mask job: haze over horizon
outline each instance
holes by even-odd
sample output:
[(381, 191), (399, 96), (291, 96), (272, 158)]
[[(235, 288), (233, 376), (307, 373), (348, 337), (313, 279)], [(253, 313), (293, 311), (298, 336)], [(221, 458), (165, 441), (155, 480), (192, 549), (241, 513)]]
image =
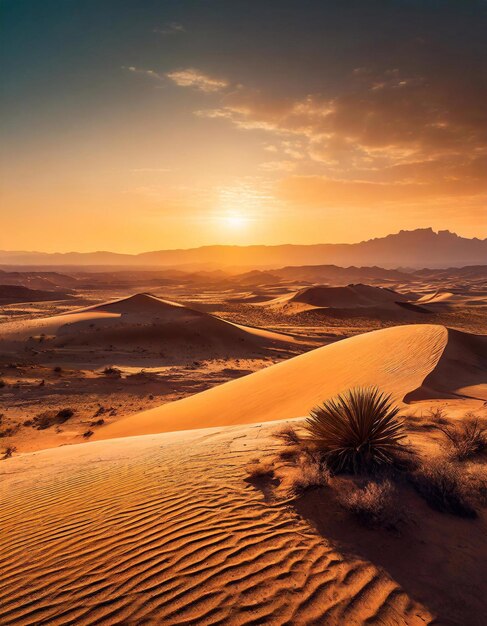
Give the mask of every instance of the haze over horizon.
[(2, 34), (0, 69), (3, 85), (0, 98), (2, 173), (0, 249), (54, 252), (109, 250), (125, 253), (221, 244), (251, 245), (353, 243), (417, 228), (447, 229), (465, 237), (487, 237), (485, 172), (487, 168), (486, 4), (482, 1), (437, 3), (429, 0), (361, 2), (269, 1), (264, 3), (133, 0), (70, 1), (1, 0)]

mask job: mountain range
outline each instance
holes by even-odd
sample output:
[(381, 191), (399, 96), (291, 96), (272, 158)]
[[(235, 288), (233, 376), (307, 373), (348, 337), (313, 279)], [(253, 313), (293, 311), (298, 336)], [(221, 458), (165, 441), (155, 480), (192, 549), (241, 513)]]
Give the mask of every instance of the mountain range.
[(402, 230), (398, 233), (353, 244), (267, 245), (237, 246), (217, 245), (186, 249), (163, 250), (136, 254), (123, 254), (105, 251), (54, 253), (15, 251), (0, 251), (0, 265), (17, 266), (83, 266), (104, 266), (158, 268), (162, 267), (181, 268), (187, 270), (226, 268), (269, 269), (292, 265), (308, 265), (331, 264), (342, 266), (359, 265), (376, 265), (386, 268), (426, 268), (459, 267), (468, 265), (483, 264), (487, 261), (487, 239), (465, 238), (446, 230), (435, 232), (431, 227), (409, 231)]

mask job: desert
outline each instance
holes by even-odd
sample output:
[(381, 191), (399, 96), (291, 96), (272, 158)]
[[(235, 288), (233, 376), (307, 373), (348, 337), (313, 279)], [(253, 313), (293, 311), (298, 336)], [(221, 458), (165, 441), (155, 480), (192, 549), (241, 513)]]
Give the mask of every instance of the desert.
[(487, 614), (487, 7), (486, 1), (361, 0), (0, 0), (0, 626), (486, 626)]

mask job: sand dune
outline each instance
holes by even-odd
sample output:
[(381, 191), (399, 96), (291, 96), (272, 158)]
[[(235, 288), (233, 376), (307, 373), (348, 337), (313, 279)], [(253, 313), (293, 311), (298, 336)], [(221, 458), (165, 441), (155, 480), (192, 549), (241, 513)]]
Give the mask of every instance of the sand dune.
[(311, 525), (283, 503), (267, 504), (265, 494), (245, 482), (245, 464), (251, 456), (273, 444), (260, 428), (224, 432), (201, 431), (176, 437), (170, 434), (74, 446), (25, 455), (9, 461), (9, 476), (3, 476), (4, 504), (0, 513), (3, 531), (0, 536), (0, 623), (5, 625), (110, 624), (241, 624), (363, 624), (367, 620), (378, 624), (423, 625), (431, 621), (431, 613), (405, 591), (388, 573), (365, 559), (348, 555), (320, 535)]
[[(323, 347), (188, 398), (123, 419), (100, 430), (97, 435), (100, 439), (224, 425), (240, 424), (295, 417), (307, 414), (310, 408), (324, 399), (355, 385), (378, 385), (400, 401), (407, 397), (410, 402), (419, 392), (422, 398), (461, 393), (464, 388), (474, 385), (475, 389), (466, 395), (483, 398), (482, 383), (487, 383), (487, 339), (460, 333), (453, 333), (440, 325), (406, 325), (367, 333)], [(428, 376), (428, 384), (423, 388), (423, 383)]]
[(9, 342), (25, 341), (42, 335), (56, 347), (75, 346), (105, 346), (109, 344), (118, 347), (137, 346), (141, 345), (148, 346), (153, 350), (191, 350), (196, 358), (208, 353), (232, 354), (291, 343), (293, 339), (287, 335), (237, 325), (180, 304), (160, 299), (148, 294), (138, 294), (131, 297), (105, 303), (50, 317), (4, 324), (0, 330), (0, 341)]
[(304, 288), (294, 293), (286, 294), (260, 305), (273, 309), (289, 313), (313, 310), (322, 310), (329, 313), (342, 312), (349, 314), (356, 312), (379, 316), (385, 313), (399, 315), (404, 314), (404, 310), (399, 308), (398, 304), (405, 304), (411, 299), (411, 295), (402, 294), (386, 288), (362, 284), (350, 284), (346, 286), (313, 286)]

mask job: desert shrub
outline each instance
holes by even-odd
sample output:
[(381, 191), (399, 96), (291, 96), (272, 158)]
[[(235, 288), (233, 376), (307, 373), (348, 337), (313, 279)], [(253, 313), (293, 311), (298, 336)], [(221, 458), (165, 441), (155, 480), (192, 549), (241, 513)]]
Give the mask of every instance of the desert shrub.
[(104, 368), (103, 373), (106, 376), (114, 377), (115, 378), (119, 378), (121, 377), (121, 373), (120, 369), (117, 368), (112, 366), (109, 366)]
[(104, 424), (105, 422), (106, 421), (102, 418), (99, 419), (94, 421), (89, 422), (91, 427), (96, 426), (100, 426)]
[(88, 430), (84, 432), (82, 436), (86, 439), (87, 439), (93, 435), (94, 433), (94, 431), (90, 430)]
[(407, 519), (404, 508), (399, 504), (396, 489), (390, 481), (385, 480), (381, 482), (369, 481), (363, 486), (354, 486), (338, 495), (338, 501), (343, 508), (350, 513), (363, 525), (370, 528), (383, 528), (391, 530), (397, 530), (400, 524)]
[(69, 408), (65, 408), (58, 411), (46, 411), (41, 413), (34, 417), (33, 422), (34, 426), (39, 430), (46, 429), (53, 425), (58, 425), (63, 423), (67, 420), (74, 415), (74, 411)]
[(286, 425), (274, 433), (273, 434), (274, 437), (283, 441), (285, 444), (290, 446), (295, 445), (295, 446), (301, 444), (302, 442), (301, 438), (296, 431), (292, 426)]
[(5, 380), (4, 379), (0, 379), (0, 388), (4, 388), (7, 384)]
[(323, 453), (328, 464), (334, 472), (348, 471), (355, 473), (372, 470), (382, 465), (390, 465), (400, 462), (400, 457), (405, 448), (403, 444), (405, 433), (403, 422), (396, 417), (400, 409), (393, 405), (390, 395), (383, 394), (375, 387), (352, 389), (327, 401), (311, 410), (310, 415), (306, 422), (307, 440)]
[(440, 458), (423, 462), (420, 466), (411, 476), (412, 483), (418, 492), (431, 507), (441, 512), (445, 512), (464, 517), (474, 518), (477, 514), (475, 507), (475, 495), (467, 473), (460, 465), (444, 458)]
[(330, 471), (319, 454), (315, 454), (308, 452), (303, 452), (297, 458), (289, 474), (289, 484), (288, 491), (290, 496), (298, 496), (311, 489), (323, 487), (328, 485), (330, 480)]
[(486, 452), (487, 450), (487, 427), (483, 424), (477, 416), (469, 415), (464, 418), (461, 422), (450, 425), (437, 425), (436, 427), (446, 438), (444, 445), (450, 458), (457, 460), (463, 460), (471, 458)]
[(62, 371), (62, 367), (60, 366), (55, 366), (53, 369), (54, 372), (57, 373), (61, 373)]
[(4, 449), (4, 454), (3, 458), (4, 460), (9, 458), (12, 457), (13, 453), (17, 450), (15, 446), (10, 446), (12, 445), (8, 446)]
[(445, 407), (441, 406), (433, 407), (428, 411), (428, 416), (430, 420), (438, 424), (447, 424), (448, 422), (447, 415)]
[(273, 464), (269, 461), (261, 461), (258, 459), (254, 459), (246, 465), (246, 471), (249, 479), (270, 478), (274, 477), (274, 471)]
[(469, 466), (466, 479), (473, 498), (479, 506), (487, 506), (487, 471), (484, 465), (480, 466)]

